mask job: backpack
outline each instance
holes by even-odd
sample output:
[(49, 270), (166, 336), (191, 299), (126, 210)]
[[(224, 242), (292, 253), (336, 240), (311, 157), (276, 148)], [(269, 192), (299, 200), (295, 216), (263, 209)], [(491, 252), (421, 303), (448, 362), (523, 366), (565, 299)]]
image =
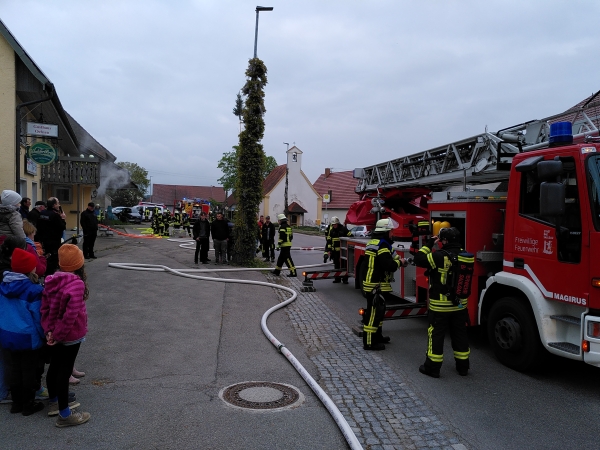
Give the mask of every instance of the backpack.
[(456, 307), (460, 304), (460, 300), (469, 297), (471, 293), (472, 280), (474, 271), (474, 254), (464, 251), (458, 254), (455, 254), (444, 250), (440, 250), (448, 259), (452, 263), (447, 278), (446, 287), (447, 291), (445, 295)]

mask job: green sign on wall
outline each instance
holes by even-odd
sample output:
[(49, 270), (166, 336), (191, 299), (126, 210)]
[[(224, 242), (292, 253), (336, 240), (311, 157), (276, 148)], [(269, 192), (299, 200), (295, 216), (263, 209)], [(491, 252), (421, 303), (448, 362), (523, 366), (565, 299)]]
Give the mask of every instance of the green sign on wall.
[(31, 160), (38, 164), (43, 165), (48, 165), (54, 162), (57, 158), (58, 152), (51, 145), (44, 142), (39, 142), (32, 145), (28, 148), (27, 155)]

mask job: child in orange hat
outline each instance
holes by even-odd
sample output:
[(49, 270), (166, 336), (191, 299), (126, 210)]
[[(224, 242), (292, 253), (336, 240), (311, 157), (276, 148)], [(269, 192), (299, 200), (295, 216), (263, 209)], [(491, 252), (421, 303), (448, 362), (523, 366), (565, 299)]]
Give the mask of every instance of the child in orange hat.
[(46, 334), (47, 342), (51, 349), (51, 360), (46, 378), (49, 395), (49, 416), (58, 415), (56, 427), (64, 427), (83, 424), (89, 420), (90, 414), (86, 412), (79, 412), (71, 409), (80, 405), (76, 402), (69, 403), (68, 398), (69, 381), (80, 346), (85, 339), (87, 331), (87, 314), (85, 302), (88, 298), (89, 292), (87, 287), (83, 253), (75, 244), (63, 244), (58, 251), (58, 255), (60, 271), (46, 277), (41, 309), (42, 319), (42, 326)]
[(40, 310), (43, 287), (38, 284), (38, 278), (35, 273), (37, 258), (26, 251), (15, 247), (11, 259), (11, 271), (6, 271), (0, 288), (0, 344), (9, 376), (8, 382), (13, 402), (10, 413), (21, 413), (26, 417), (43, 409), (43, 403), (35, 401), (35, 394), (39, 386), (38, 367), (42, 357), (41, 350), (44, 343), (44, 335), (41, 323)]

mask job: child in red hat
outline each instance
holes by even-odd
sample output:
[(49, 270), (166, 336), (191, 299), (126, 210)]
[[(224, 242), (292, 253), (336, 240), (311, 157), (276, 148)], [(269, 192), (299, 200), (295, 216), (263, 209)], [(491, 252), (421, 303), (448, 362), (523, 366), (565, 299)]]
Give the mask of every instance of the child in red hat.
[(19, 248), (14, 248), (11, 259), (11, 271), (4, 272), (4, 277), (0, 287), (0, 345), (3, 350), (4, 361), (9, 375), (8, 383), (10, 388), (13, 403), (10, 412), (22, 414), (28, 416), (43, 409), (43, 403), (35, 401), (35, 395), (39, 385), (38, 367), (42, 357), (41, 351), (44, 341), (44, 334), (41, 325), (40, 309), (43, 287), (38, 284), (38, 278), (35, 272), (37, 260), (33, 255)]

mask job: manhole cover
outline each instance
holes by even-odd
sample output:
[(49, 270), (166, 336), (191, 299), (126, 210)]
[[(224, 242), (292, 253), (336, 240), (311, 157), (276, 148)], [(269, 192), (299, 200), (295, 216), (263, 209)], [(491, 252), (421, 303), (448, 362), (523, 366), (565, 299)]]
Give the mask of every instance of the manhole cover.
[(278, 383), (266, 382), (243, 382), (222, 389), (219, 395), (225, 402), (231, 406), (241, 408), (261, 411), (282, 409), (294, 407), (300, 404), (304, 401), (304, 397), (295, 387)]

